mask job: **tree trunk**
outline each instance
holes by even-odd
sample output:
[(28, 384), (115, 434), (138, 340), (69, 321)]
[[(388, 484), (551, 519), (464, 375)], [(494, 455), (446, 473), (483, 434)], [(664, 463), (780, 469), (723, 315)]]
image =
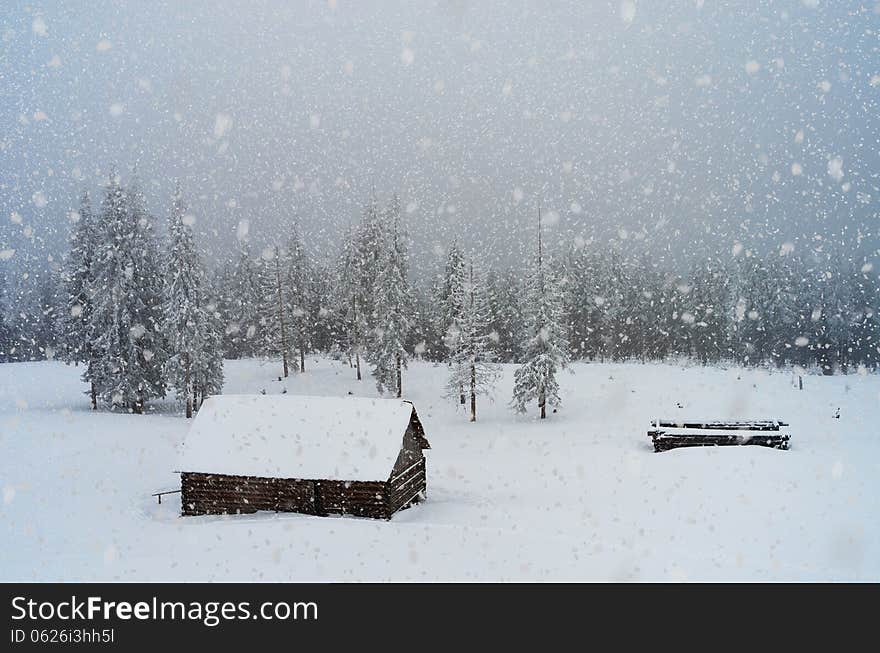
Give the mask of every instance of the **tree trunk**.
[(305, 370), (304, 353), (304, 349), (301, 345), (300, 348), (300, 372), (304, 372)]
[(96, 388), (94, 383), (92, 380), (91, 385), (91, 402), (92, 410), (97, 410), (97, 397)]
[(540, 410), (540, 418), (545, 420), (546, 416), (546, 402), (545, 391), (543, 387), (540, 387), (538, 395), (538, 402)]
[(471, 368), (470, 391), (470, 422), (476, 422), (476, 381), (475, 366), (472, 362)]
[(286, 339), (283, 314), (283, 297), (280, 274), (279, 252), (276, 247), (276, 275), (278, 303), (278, 313), (282, 356), (283, 368), (283, 377), (287, 378), (289, 373), (287, 353)]
[(460, 389), (460, 404), (464, 406), (466, 402), (466, 398), (463, 386), (460, 386), (459, 391)]
[(193, 401), (190, 377), (190, 356), (187, 352), (185, 355), (185, 378), (186, 400), (186, 418), (188, 419), (192, 418), (193, 405)]
[(397, 398), (402, 398), (402, 369), (400, 356), (399, 353), (396, 357), (397, 388)]
[(357, 310), (357, 304), (352, 298), (351, 307), (354, 320), (352, 325), (353, 329), (352, 338), (353, 349), (355, 354), (357, 373), (357, 379), (359, 382), (362, 378), (360, 365), (359, 350), (360, 341), (359, 336)]

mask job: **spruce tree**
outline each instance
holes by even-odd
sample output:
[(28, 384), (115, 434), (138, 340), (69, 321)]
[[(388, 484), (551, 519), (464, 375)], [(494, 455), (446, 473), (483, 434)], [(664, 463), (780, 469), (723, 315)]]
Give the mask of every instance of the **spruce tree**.
[(94, 379), (98, 395), (112, 406), (135, 411), (141, 410), (142, 389), (137, 358), (139, 353), (135, 342), (145, 334), (145, 326), (136, 322), (136, 284), (134, 279), (136, 272), (133, 248), (136, 237), (137, 226), (131, 219), (124, 192), (115, 175), (111, 175), (97, 222), (97, 245), (95, 251), (95, 275), (93, 289), (93, 308), (88, 325), (88, 337), (92, 345), (96, 361)]
[(448, 396), (461, 396), (463, 392), (467, 392), (470, 399), (470, 421), (476, 421), (476, 398), (478, 394), (490, 394), (498, 375), (498, 366), (493, 364), (494, 354), (492, 348), (490, 307), (482, 274), (475, 273), (473, 261), (468, 266), (467, 279), (456, 290), (455, 304), (458, 312), (453, 317), (453, 325), (448, 334), (447, 343), (449, 350), (450, 376), (447, 385)]
[[(441, 332), (444, 342), (450, 330), (457, 330), (458, 326), (455, 322), (462, 312), (464, 297), (463, 288), (466, 282), (467, 274), (465, 259), (455, 240), (448, 252), (442, 280), (439, 287), (436, 299), (438, 306), (438, 316), (440, 320)], [(447, 347), (444, 354), (449, 355), (449, 351)]]
[(385, 229), (375, 196), (371, 196), (370, 200), (365, 209), (362, 221), (345, 241), (338, 270), (339, 280), (338, 301), (343, 305), (343, 320), (346, 326), (348, 346), (354, 357), (357, 379), (362, 380), (361, 355), (368, 356), (366, 351), (373, 339), (371, 335), (374, 325), (376, 297), (375, 290), (386, 238)]
[(299, 372), (305, 371), (305, 352), (309, 348), (313, 315), (312, 317), (311, 277), (309, 265), (302, 242), (297, 231), (294, 229), (287, 243), (284, 265), (285, 285), (286, 295), (285, 300), (290, 316), (290, 335), (291, 349), (298, 349), (299, 359)]
[(263, 351), (266, 355), (281, 358), (283, 379), (289, 376), (291, 348), (291, 331), (289, 302), (290, 290), (287, 284), (289, 280), (286, 263), (287, 253), (283, 248), (276, 246), (265, 248), (260, 260), (257, 276), (260, 291), (259, 314), (260, 333)]
[(203, 384), (207, 372), (204, 359), (208, 351), (208, 317), (204, 308), (200, 305), (203, 282), (203, 275), (195, 246), (191, 220), (186, 211), (179, 186), (175, 190), (169, 221), (169, 248), (167, 258), (164, 309), (164, 330), (168, 338), (169, 352), (167, 363), (167, 378), (177, 397), (184, 402), (186, 418), (192, 417), (199, 381)]
[(350, 232), (343, 242), (343, 246), (337, 269), (336, 303), (340, 307), (339, 311), (345, 334), (345, 345), (349, 354), (349, 359), (355, 359), (352, 364), (356, 371), (356, 380), (362, 380), (361, 365), (361, 356), (364, 350), (365, 335), (368, 331), (367, 320), (360, 284), (361, 270), (354, 235)]
[(380, 252), (378, 271), (372, 295), (374, 299), (373, 326), (370, 344), (369, 359), (373, 366), (373, 373), (379, 392), (393, 390), (398, 398), (402, 396), (402, 371), (407, 365), (408, 355), (405, 345), (410, 331), (413, 309), (411, 291), (407, 278), (406, 254), (400, 222), (400, 203), (396, 196), (385, 212), (386, 234)]
[(196, 408), (200, 407), (203, 402), (208, 396), (221, 394), (224, 382), (223, 359), (223, 317), (220, 306), (219, 299), (221, 292), (215, 283), (211, 283), (206, 276), (200, 298), (200, 305), (204, 306), (205, 324), (203, 336), (203, 348), (195, 370), (196, 382)]
[(690, 328), (693, 332), (691, 340), (693, 354), (703, 365), (719, 361), (724, 353), (724, 339), (727, 332), (725, 307), (728, 302), (726, 294), (726, 280), (722, 269), (710, 259), (691, 273), (692, 288), (690, 295), (690, 309), (686, 314), (691, 318), (682, 320), (682, 328)]
[[(467, 275), (465, 258), (454, 241), (448, 253), (443, 277), (437, 298), (439, 306), (438, 312), (444, 349), (444, 358), (448, 363), (452, 364), (457, 339), (459, 338), (462, 326), (460, 321), (467, 301), (465, 290)], [(463, 406), (466, 401), (466, 390), (467, 384), (462, 376), (462, 383), (458, 390), (459, 401)]]
[(64, 304), (61, 312), (60, 319), (64, 340), (63, 344), (65, 360), (75, 364), (83, 363), (85, 367), (82, 375), (83, 381), (89, 384), (89, 394), (93, 411), (97, 409), (97, 394), (94, 378), (94, 367), (96, 363), (92, 350), (88, 329), (93, 310), (93, 288), (95, 271), (96, 223), (88, 193), (84, 193), (81, 198), (79, 210), (72, 214), (74, 221), (70, 238), (69, 250), (63, 264)]
[(134, 265), (132, 306), (135, 329), (143, 333), (132, 341), (136, 351), (134, 359), (135, 367), (133, 371), (139, 378), (139, 397), (136, 403), (135, 412), (142, 412), (147, 401), (165, 396), (166, 385), (164, 377), (164, 369), (167, 356), (166, 334), (163, 330), (164, 272), (163, 259), (154, 217), (147, 211), (143, 194), (139, 183), (136, 178), (126, 191), (126, 201), (129, 220), (134, 230), (131, 243)]
[(3, 270), (0, 270), (0, 363), (12, 361), (12, 355), (11, 351), (14, 346), (12, 340), (12, 335), (6, 320), (5, 315), (6, 308), (5, 304), (6, 286), (6, 276)]
[(528, 337), (524, 346), (523, 363), (516, 371), (512, 406), (519, 412), (524, 414), (530, 401), (537, 400), (541, 419), (546, 418), (546, 406), (557, 407), (561, 402), (556, 376), (559, 370), (567, 367), (570, 357), (563, 312), (563, 292), (559, 282), (552, 273), (543, 252), (540, 209), (538, 215), (537, 255), (532, 273), (528, 281), (524, 308)]
[(517, 272), (511, 269), (505, 269), (500, 271), (491, 271), (487, 281), (492, 322), (490, 334), (497, 357), (501, 362), (512, 363), (521, 361), (522, 352), (521, 348), (525, 338), (525, 331), (522, 318), (522, 283)]
[(262, 293), (258, 272), (259, 266), (253, 262), (248, 244), (245, 242), (240, 244), (237, 255), (224, 279), (223, 291), (223, 308), (225, 323), (225, 349), (232, 358), (242, 358), (252, 356), (256, 353), (260, 341), (259, 322), (259, 311)]

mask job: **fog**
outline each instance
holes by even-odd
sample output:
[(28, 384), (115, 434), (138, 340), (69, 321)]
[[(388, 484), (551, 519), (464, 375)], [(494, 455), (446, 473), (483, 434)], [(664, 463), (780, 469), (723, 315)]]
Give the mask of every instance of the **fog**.
[(180, 180), (209, 262), (223, 260), (243, 234), (256, 244), (274, 240), (285, 227), (297, 223), (313, 256), (335, 256), (340, 233), (357, 220), (371, 194), (401, 197), (416, 275), (440, 263), (451, 240), (499, 261), (516, 261), (530, 245), (538, 205), (543, 207), (549, 244), (637, 247), (674, 266), (696, 252), (728, 256), (738, 243), (767, 252), (810, 247), (829, 239), (857, 259), (877, 258), (880, 109), (880, 4), (837, 1), (527, 2), (331, 2), (5, 2), (0, 12), (0, 248), (14, 261), (63, 253), (69, 213), (86, 189), (98, 205), (102, 186), (114, 169), (124, 181), (140, 177), (152, 213), (164, 220), (175, 180)]

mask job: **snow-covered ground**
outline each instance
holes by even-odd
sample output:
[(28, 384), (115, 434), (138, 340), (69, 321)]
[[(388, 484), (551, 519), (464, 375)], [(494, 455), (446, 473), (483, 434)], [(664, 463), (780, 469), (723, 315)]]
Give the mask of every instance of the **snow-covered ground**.
[[(178, 494), (157, 505), (150, 493), (176, 487), (175, 457), (188, 425), (170, 401), (147, 417), (89, 411), (77, 370), (59, 363), (0, 364), (0, 581), (119, 580), (168, 581), (195, 580), (270, 581), (361, 580), (880, 580), (880, 376), (806, 377), (803, 392), (792, 387), (790, 372), (628, 364), (579, 364), (562, 377), (565, 407), (544, 422), (514, 415), (507, 406), (515, 367), (506, 365), (495, 404), (482, 403), (476, 425), (442, 396), (445, 368), (416, 362), (405, 376), (406, 396), (414, 401), (433, 448), (428, 453), (428, 501), (385, 522), (346, 517), (321, 518), (292, 514), (180, 518)], [(784, 452), (757, 447), (733, 447), (653, 453), (645, 428), (652, 417), (780, 418), (791, 422), (792, 450)], [(318, 395), (375, 395), (370, 379), (357, 383), (346, 364), (308, 359), (309, 370), (286, 381), (288, 392)], [(259, 361), (228, 362), (226, 393), (280, 392), (276, 365)]]

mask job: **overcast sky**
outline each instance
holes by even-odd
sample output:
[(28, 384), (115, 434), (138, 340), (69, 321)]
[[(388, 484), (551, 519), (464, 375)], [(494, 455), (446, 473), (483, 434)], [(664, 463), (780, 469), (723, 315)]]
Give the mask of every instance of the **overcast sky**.
[(543, 204), (550, 241), (646, 247), (660, 258), (710, 250), (729, 254), (737, 241), (774, 254), (786, 243), (809, 248), (819, 234), (876, 261), (880, 184), (880, 3), (839, 0), (737, 0), (522, 2), (435, 0), (417, 2), (321, 1), (4, 2), (0, 12), (0, 247), (8, 258), (62, 251), (70, 210), (88, 189), (96, 205), (111, 167), (127, 182), (135, 170), (145, 186), (151, 211), (164, 220), (174, 180), (180, 178), (209, 258), (220, 259), (233, 249), (245, 220), (254, 246), (276, 239), (285, 224), (298, 221), (313, 254), (333, 255), (340, 232), (357, 219), (373, 188), (381, 198), (399, 193), (419, 268), (438, 262), (453, 236), (484, 255), (517, 261), (533, 232), (536, 207)]

